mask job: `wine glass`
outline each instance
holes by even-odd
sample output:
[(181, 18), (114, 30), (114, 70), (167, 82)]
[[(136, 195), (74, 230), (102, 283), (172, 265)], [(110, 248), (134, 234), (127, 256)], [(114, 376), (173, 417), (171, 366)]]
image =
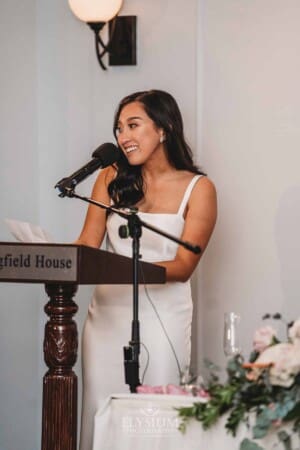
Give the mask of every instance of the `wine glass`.
[(228, 312), (224, 314), (224, 329), (223, 348), (224, 352), (227, 357), (232, 357), (236, 355), (241, 353), (240, 337), (239, 333), (240, 315), (233, 312)]

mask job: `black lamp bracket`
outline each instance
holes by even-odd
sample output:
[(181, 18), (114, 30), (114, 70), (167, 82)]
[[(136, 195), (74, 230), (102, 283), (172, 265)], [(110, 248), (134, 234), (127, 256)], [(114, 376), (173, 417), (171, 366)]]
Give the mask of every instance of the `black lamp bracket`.
[[(105, 45), (101, 37), (100, 32), (106, 23), (107, 22), (86, 22), (93, 31), (95, 36), (95, 48), (98, 61), (103, 70), (107, 70), (107, 69), (102, 60), (103, 56), (109, 51), (110, 44), (113, 36), (113, 32), (110, 41), (106, 44)], [(116, 17), (111, 21), (115, 24), (116, 18)], [(115, 28), (115, 25), (112, 26)]]
[(100, 34), (100, 33), (106, 22), (86, 22), (93, 31), (95, 36), (95, 48), (98, 61), (103, 70), (107, 70), (107, 69), (102, 60), (103, 56), (107, 53), (109, 54), (109, 65), (136, 65), (136, 16), (115, 16), (109, 23), (109, 39), (107, 44), (105, 44)]

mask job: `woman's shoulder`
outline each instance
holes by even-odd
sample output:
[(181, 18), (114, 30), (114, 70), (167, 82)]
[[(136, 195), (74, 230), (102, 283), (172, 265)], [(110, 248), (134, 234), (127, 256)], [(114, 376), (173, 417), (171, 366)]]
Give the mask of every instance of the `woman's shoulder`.
[(201, 212), (205, 209), (206, 213), (210, 211), (213, 216), (216, 216), (217, 204), (217, 193), (216, 188), (214, 183), (211, 179), (206, 176), (201, 176), (197, 181), (194, 186), (188, 201), (188, 209)]
[(198, 179), (195, 184), (193, 191), (195, 191), (196, 195), (200, 193), (207, 194), (216, 194), (216, 188), (214, 183), (209, 177), (205, 175), (199, 174), (200, 175)]
[(214, 183), (206, 174), (202, 173), (198, 173), (187, 171), (182, 171), (182, 178), (184, 182), (188, 184), (194, 182), (194, 189), (192, 189), (197, 191), (201, 190), (214, 191), (216, 190)]

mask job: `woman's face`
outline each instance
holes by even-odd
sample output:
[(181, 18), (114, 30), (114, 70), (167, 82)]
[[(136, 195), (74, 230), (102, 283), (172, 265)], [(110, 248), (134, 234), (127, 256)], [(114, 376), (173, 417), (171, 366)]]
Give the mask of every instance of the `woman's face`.
[(133, 102), (123, 107), (120, 113), (116, 131), (118, 143), (131, 165), (141, 165), (153, 158), (158, 151), (163, 151), (163, 145), (160, 141), (163, 134), (163, 130), (157, 127), (153, 121), (149, 117), (145, 111), (143, 105), (139, 102)]

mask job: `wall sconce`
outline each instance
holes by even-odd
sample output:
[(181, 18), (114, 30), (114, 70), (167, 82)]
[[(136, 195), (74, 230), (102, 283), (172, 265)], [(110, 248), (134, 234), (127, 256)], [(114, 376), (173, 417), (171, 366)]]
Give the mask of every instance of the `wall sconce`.
[[(123, 0), (69, 0), (69, 4), (70, 8), (76, 17), (87, 23), (94, 32), (95, 36), (95, 45), (98, 61), (103, 70), (107, 69), (102, 60), (103, 57), (107, 52), (109, 56), (109, 65), (136, 65), (136, 16), (117, 16), (122, 6)], [(108, 33), (109, 37), (107, 45), (104, 43), (99, 33), (107, 22), (109, 23), (109, 28)]]

